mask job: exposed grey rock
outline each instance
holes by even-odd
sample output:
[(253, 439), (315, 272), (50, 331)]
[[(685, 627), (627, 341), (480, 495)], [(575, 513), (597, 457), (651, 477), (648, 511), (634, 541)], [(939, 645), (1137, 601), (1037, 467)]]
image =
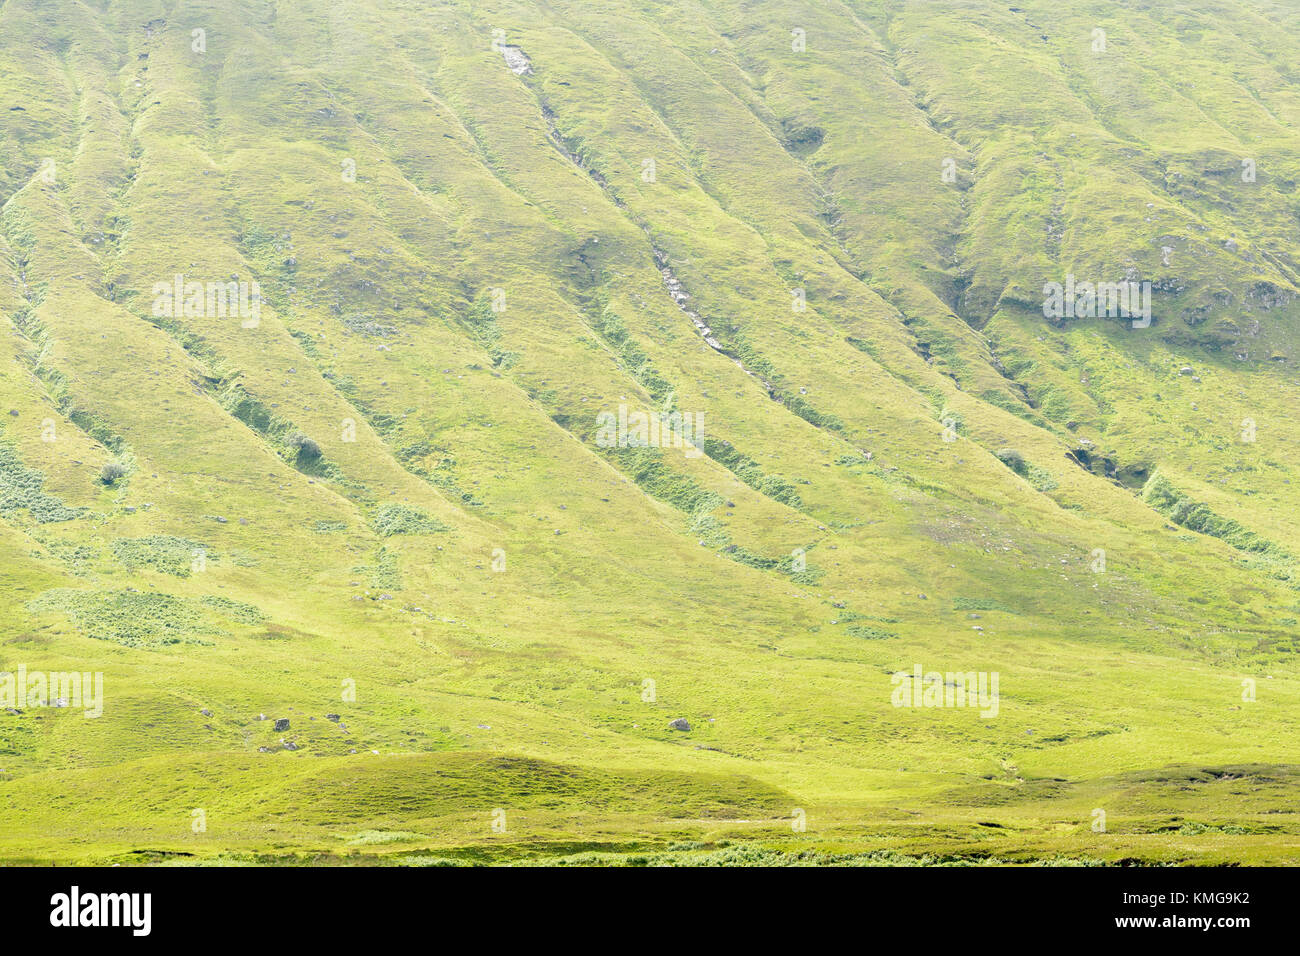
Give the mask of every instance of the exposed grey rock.
[(503, 44), (500, 48), (507, 65), (515, 75), (530, 75), (534, 73), (529, 59), (520, 47)]
[(670, 729), (682, 731), (690, 731), (692, 728), (688, 721), (684, 718), (677, 718), (672, 721), (668, 725)]
[(278, 732), (288, 730), (290, 727), (290, 722), (288, 718), (280, 718), (275, 721), (273, 730)]

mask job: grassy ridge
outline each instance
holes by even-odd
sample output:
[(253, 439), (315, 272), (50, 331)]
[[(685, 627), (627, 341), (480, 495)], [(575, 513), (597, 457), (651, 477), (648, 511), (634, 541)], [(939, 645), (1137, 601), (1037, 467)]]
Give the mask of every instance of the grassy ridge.
[[(114, 0), (58, 8), (7, 0), (0, 26), (0, 670), (103, 672), (104, 716), (88, 721), (74, 708), (0, 708), (0, 858), (24, 861), (210, 860), (663, 862), (1279, 861), (1292, 854), (1300, 823), (1279, 796), (1295, 775), (1296, 629), (1298, 335), (1296, 12), (1281, 4), (962, 3), (938, 15), (927, 3), (541, 2), (196, 3)], [(1070, 273), (1088, 281), (1151, 280), (1154, 323), (1044, 318), (1042, 287)], [(891, 673), (924, 669), (1001, 674), (1000, 712), (893, 707)], [(601, 445), (598, 414), (702, 415), (699, 451)], [(257, 320), (156, 309), (156, 283), (258, 283)], [(502, 41), (530, 64), (512, 71)]]

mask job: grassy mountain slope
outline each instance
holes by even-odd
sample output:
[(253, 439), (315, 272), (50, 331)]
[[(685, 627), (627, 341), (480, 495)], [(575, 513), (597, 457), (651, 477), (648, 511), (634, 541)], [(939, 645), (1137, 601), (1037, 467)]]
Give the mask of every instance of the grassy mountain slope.
[[(0, 710), (0, 858), (21, 862), (250, 859), (757, 861), (810, 850), (817, 859), (888, 863), (922, 859), (1279, 862), (1294, 857), (1297, 670), (1300, 296), (1300, 15), (1283, 3), (887, 2), (570, 2), (4, 0), (0, 29), (0, 670), (103, 672), (103, 716), (44, 706)], [(923, 669), (1000, 674), (999, 712), (893, 707), (891, 673)], [(1152, 321), (1044, 317), (1044, 283), (1151, 281)], [(699, 449), (605, 447), (597, 416), (619, 410), (703, 415)], [(257, 282), (258, 320), (157, 308), (156, 284)]]

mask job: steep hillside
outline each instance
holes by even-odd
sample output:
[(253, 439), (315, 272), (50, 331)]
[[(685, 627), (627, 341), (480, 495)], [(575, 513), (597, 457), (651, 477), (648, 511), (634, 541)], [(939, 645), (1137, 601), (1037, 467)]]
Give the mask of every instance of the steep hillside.
[[(1295, 858), (1300, 688), (1300, 419), (1300, 10), (1283, 0), (714, 2), (637, 0), (2, 0), (0, 31), (0, 672), (102, 674), (102, 708), (14, 697), (0, 701), (0, 858), (12, 862), (250, 859), (753, 861), (809, 850), (821, 859), (892, 863), (920, 859), (1272, 862)], [(899, 671), (996, 678), (992, 707), (898, 707)]]

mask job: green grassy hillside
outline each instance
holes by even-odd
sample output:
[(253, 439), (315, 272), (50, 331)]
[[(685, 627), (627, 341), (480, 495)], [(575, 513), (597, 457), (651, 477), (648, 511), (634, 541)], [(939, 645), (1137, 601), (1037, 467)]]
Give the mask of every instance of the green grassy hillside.
[[(803, 863), (1047, 862), (1280, 863), (1296, 858), (1300, 622), (1300, 11), (1283, 0), (1198, 2), (590, 0), (0, 0), (0, 673), (102, 673), (102, 714), (13, 697), (0, 706), (0, 861)], [(896, 706), (894, 673), (997, 674), (997, 710)], [(1047, 285), (1146, 282), (1150, 315), (1046, 314)], [(618, 416), (702, 422), (685, 443), (608, 440)]]

